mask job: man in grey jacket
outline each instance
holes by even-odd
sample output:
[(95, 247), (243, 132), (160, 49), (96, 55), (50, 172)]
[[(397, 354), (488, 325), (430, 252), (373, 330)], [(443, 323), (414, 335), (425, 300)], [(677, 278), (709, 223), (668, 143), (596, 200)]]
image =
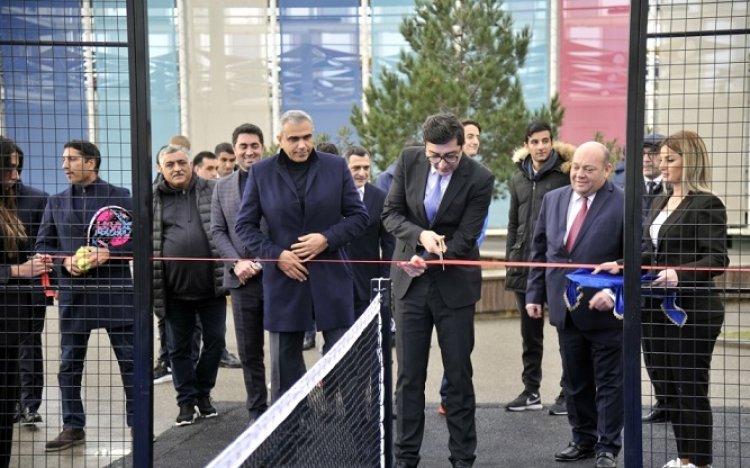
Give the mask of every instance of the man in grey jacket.
[[(154, 219), (154, 302), (156, 315), (165, 317), (167, 347), (180, 411), (176, 421), (177, 426), (192, 424), (196, 416), (195, 407), (203, 418), (217, 417), (217, 412), (211, 403), (210, 393), (215, 385), (221, 353), (225, 346), (226, 299), (223, 287), (223, 267), (221, 263), (202, 259), (219, 257), (210, 230), (210, 217), (211, 199), (215, 182), (194, 176), (190, 166), (189, 151), (182, 147), (169, 145), (159, 151), (158, 164), (163, 178), (154, 185), (153, 197)], [(196, 316), (201, 320), (203, 345), (197, 365), (191, 357), (191, 346)]]
[(234, 227), (251, 165), (260, 160), (264, 150), (264, 138), (261, 129), (255, 125), (247, 123), (239, 126), (233, 131), (232, 142), (239, 170), (219, 180), (213, 194), (211, 209), (211, 233), (222, 258), (230, 260), (224, 262), (224, 285), (230, 291), (237, 344), (247, 396), (246, 404), (251, 424), (267, 409), (267, 389), (265, 381), (263, 309), (262, 265), (252, 260), (258, 256), (248, 249), (237, 236)]
[[(544, 195), (550, 191), (569, 184), (568, 166), (575, 148), (567, 144), (554, 141), (551, 126), (546, 122), (535, 120), (528, 124), (525, 134), (524, 146), (514, 152), (513, 161), (519, 169), (509, 180), (510, 203), (506, 247), (506, 260), (510, 262), (528, 262), (530, 244)], [(542, 410), (540, 391), (542, 372), (543, 340), (544, 320), (530, 318), (526, 312), (525, 296), (528, 271), (528, 267), (508, 267), (506, 274), (506, 289), (514, 291), (521, 321), (523, 373), (522, 378), (524, 389), (518, 397), (505, 405), (508, 411)], [(550, 414), (557, 415), (567, 414), (562, 390), (549, 410)]]

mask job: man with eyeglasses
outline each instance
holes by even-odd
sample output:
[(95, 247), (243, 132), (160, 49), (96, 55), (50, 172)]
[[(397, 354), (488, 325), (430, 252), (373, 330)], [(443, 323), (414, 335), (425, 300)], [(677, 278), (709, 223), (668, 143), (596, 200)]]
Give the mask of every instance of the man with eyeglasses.
[(404, 148), (396, 164), (393, 182), (383, 210), (383, 224), (397, 241), (391, 275), (395, 300), (396, 346), (398, 359), (396, 464), (397, 468), (416, 467), (421, 459), (419, 454), (424, 430), (425, 383), (432, 328), (436, 329), (446, 376), (449, 382), (446, 419), (450, 436), (449, 446), (451, 466), (464, 468), (472, 466), (476, 457), (475, 395), (472, 380), (471, 354), (474, 343), (474, 316), (476, 303), (481, 295), (481, 267), (447, 264), (442, 261), (479, 261), (477, 241), (491, 201), (494, 177), (486, 168), (463, 153), (464, 131), (462, 123), (453, 115), (437, 114), (428, 117), (423, 126), (424, 146)]

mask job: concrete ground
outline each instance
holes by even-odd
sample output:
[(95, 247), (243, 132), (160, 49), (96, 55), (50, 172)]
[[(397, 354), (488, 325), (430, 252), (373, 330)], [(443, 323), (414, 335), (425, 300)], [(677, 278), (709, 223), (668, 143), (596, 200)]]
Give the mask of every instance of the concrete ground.
[[(567, 444), (570, 434), (567, 418), (548, 415), (546, 411), (523, 413), (507, 413), (501, 405), (518, 395), (522, 388), (520, 380), (521, 372), (519, 322), (517, 316), (480, 315), (476, 323), (476, 345), (473, 357), (477, 403), (477, 425), (479, 442), (476, 467), (594, 466), (591, 460), (561, 465), (554, 461), (553, 453)], [(87, 442), (70, 450), (49, 454), (44, 452), (44, 443), (60, 431), (59, 393), (56, 387), (57, 353), (56, 308), (49, 308), (45, 340), (47, 385), (41, 412), (46, 422), (35, 429), (19, 426), (14, 437), (13, 459), (10, 466), (27, 467), (68, 467), (129, 466), (130, 437), (124, 422), (123, 398), (118, 374), (113, 364), (106, 333), (92, 335), (84, 383), (84, 397), (88, 414)], [(246, 418), (243, 402), (245, 397), (241, 371), (236, 369), (220, 369), (217, 385), (213, 396), (221, 416), (185, 427), (172, 427), (178, 411), (172, 382), (154, 386), (154, 467), (203, 467), (244, 429)], [(715, 410), (715, 467), (734, 467), (750, 460), (750, 418), (747, 411), (750, 388), (747, 366), (750, 350), (734, 338), (718, 345), (715, 352), (711, 391)], [(442, 371), (437, 344), (433, 343), (427, 385), (426, 429), (422, 452), (422, 467), (448, 467), (447, 431), (444, 418), (437, 414), (438, 390)], [(671, 433), (666, 425), (644, 425), (644, 466), (659, 466), (676, 455)], [(549, 405), (559, 392), (560, 364), (555, 330), (547, 325), (545, 332), (544, 376), (541, 390), (543, 402)], [(728, 305), (727, 331), (745, 329), (738, 305)], [(230, 351), (236, 351), (231, 314), (229, 314), (227, 340)], [(304, 353), (310, 366), (318, 359), (317, 349)], [(650, 395), (651, 389), (644, 374), (643, 395)], [(649, 404), (648, 397), (644, 397), (644, 406)]]

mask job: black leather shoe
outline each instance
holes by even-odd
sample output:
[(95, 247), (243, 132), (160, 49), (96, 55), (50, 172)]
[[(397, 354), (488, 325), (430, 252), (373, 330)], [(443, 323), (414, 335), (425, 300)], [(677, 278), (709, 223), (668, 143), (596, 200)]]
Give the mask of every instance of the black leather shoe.
[(566, 448), (556, 453), (555, 454), (555, 460), (561, 462), (567, 462), (580, 460), (595, 457), (595, 452), (593, 447), (583, 447), (571, 441)]
[(314, 333), (305, 333), (305, 335), (303, 341), (303, 350), (308, 350), (316, 347), (316, 337)]
[(642, 417), (642, 421), (645, 423), (663, 423), (668, 421), (669, 419), (667, 410), (665, 408), (665, 404), (661, 401), (657, 401), (656, 403), (648, 414)]
[(452, 461), (452, 468), (472, 468), (473, 464), (474, 463), (464, 460), (454, 460), (456, 461)]
[(609, 452), (604, 452), (597, 454), (596, 459), (595, 468), (617, 468), (616, 458), (614, 454)]
[(236, 356), (228, 351), (229, 350), (224, 349), (220, 361), (219, 366), (223, 368), (231, 368), (229, 369), (241, 368), (242, 366), (240, 359)]
[(396, 460), (394, 467), (395, 468), (416, 468), (417, 465), (409, 462), (405, 460)]

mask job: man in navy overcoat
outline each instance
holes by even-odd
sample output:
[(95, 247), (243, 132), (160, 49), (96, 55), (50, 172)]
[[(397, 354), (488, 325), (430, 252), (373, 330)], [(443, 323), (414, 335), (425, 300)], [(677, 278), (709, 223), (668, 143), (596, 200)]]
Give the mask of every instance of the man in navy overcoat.
[[(237, 234), (248, 250), (258, 254), (265, 262), (263, 270), (264, 310), (264, 327), (270, 332), (271, 372), (271, 391), (274, 402), (306, 372), (302, 348), (304, 332), (316, 326), (325, 336), (324, 354), (354, 322), (352, 270), (344, 247), (364, 231), (369, 218), (357, 192), (346, 162), (340, 156), (316, 152), (313, 148), (313, 121), (304, 111), (287, 111), (280, 119), (280, 150), (278, 154), (254, 164), (248, 178), (236, 223)], [(261, 217), (268, 222), (268, 234), (260, 230)]]

